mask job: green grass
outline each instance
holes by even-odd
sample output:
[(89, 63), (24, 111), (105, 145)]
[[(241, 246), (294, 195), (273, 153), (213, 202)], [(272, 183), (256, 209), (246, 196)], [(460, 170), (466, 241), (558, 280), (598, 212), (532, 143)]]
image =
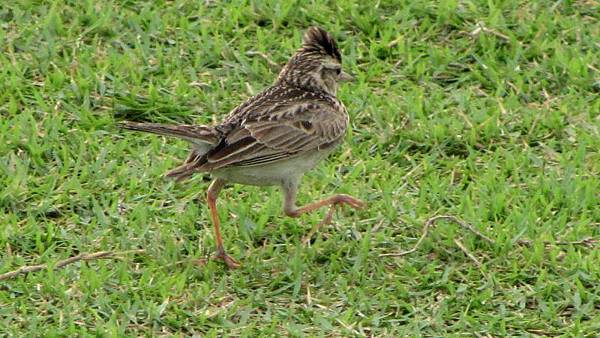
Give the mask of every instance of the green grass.
[[(544, 245), (544, 241), (571, 241), (600, 236), (600, 16), (598, 1), (386, 1), (357, 5), (349, 1), (315, 2), (303, 7), (300, 2), (194, 1), (22, 1), (0, 4), (0, 274), (26, 265), (56, 262), (85, 251), (145, 249), (147, 253), (73, 264), (62, 269), (42, 271), (0, 282), (0, 333), (12, 336), (129, 336), (182, 335), (221, 336), (357, 336), (540, 335), (595, 336), (600, 328), (600, 250), (582, 245)], [(278, 72), (263, 58), (246, 52), (261, 52), (281, 66), (299, 45), (302, 31), (311, 24), (323, 25), (339, 39), (347, 69), (357, 74), (357, 82), (343, 86), (339, 95), (350, 111), (353, 126), (342, 148), (304, 178), (300, 199), (304, 203), (339, 191), (367, 200), (370, 208), (357, 212), (344, 208), (309, 248), (299, 243), (326, 210), (296, 219), (283, 217), (278, 189), (234, 186), (224, 190), (219, 201), (226, 247), (244, 266), (235, 272), (214, 261), (201, 268), (191, 262), (213, 253), (214, 241), (204, 196), (208, 181), (200, 175), (181, 185), (160, 176), (187, 156), (186, 142), (117, 130), (115, 122), (123, 119), (208, 124), (216, 121), (243, 100), (271, 84)], [(416, 243), (426, 219), (439, 214), (455, 215), (495, 240), (493, 245), (451, 223), (439, 222), (415, 253), (399, 258), (379, 256), (409, 249)], [(481, 264), (480, 268), (453, 242), (456, 237)], [(533, 241), (531, 246), (518, 245), (523, 238)]]

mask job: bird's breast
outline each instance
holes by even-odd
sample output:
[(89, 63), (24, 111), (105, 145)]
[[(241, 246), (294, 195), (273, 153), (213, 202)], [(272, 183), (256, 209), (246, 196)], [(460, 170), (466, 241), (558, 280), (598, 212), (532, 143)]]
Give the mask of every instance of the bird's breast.
[(280, 185), (285, 181), (291, 179), (300, 178), (305, 173), (313, 168), (333, 151), (339, 142), (328, 147), (316, 150), (283, 160), (254, 166), (235, 166), (220, 168), (211, 172), (213, 176), (224, 179), (230, 182), (247, 185), (264, 186)]

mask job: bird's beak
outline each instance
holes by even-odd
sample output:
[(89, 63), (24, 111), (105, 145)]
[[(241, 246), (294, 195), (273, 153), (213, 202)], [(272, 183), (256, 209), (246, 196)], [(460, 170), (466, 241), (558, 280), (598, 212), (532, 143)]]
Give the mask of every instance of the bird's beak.
[(347, 82), (355, 80), (353, 79), (355, 78), (351, 75), (343, 71), (342, 71), (339, 76), (338, 81), (341, 82)]

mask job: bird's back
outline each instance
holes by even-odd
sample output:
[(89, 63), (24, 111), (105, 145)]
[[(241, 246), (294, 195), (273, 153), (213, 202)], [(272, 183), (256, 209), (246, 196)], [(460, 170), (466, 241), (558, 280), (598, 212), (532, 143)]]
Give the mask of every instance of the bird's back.
[(193, 150), (185, 163), (167, 175), (184, 178), (197, 171), (214, 171), (234, 167), (264, 166), (276, 162), (292, 159), (314, 151), (329, 149), (338, 143), (345, 133), (348, 123), (348, 117), (345, 107), (335, 96), (322, 92), (305, 90), (301, 88), (276, 84), (247, 100), (231, 111), (221, 123), (213, 128), (221, 134), (221, 140), (207, 151), (201, 153)]
[(296, 87), (279, 84), (275, 84), (247, 100), (233, 109), (216, 129), (227, 131), (239, 125), (244, 121), (275, 120), (286, 117), (279, 114), (292, 114), (293, 112), (288, 108), (299, 107), (304, 104), (319, 104), (329, 106), (334, 110), (345, 109), (339, 100), (335, 97), (324, 92), (312, 91)]

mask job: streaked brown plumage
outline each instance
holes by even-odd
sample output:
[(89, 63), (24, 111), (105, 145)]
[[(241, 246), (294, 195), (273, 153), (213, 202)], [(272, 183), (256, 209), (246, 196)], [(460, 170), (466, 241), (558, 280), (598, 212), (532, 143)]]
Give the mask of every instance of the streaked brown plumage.
[(284, 193), (284, 212), (289, 216), (295, 217), (323, 206), (331, 205), (327, 215), (319, 225), (329, 223), (337, 204), (347, 204), (355, 208), (363, 207), (364, 202), (346, 195), (336, 195), (300, 208), (295, 205), (298, 186), (304, 173), (329, 154), (343, 139), (349, 124), (347, 109), (336, 97), (338, 83), (352, 78), (341, 70), (341, 55), (334, 40), (329, 33), (318, 27), (310, 27), (305, 34), (302, 46), (281, 71), (275, 84), (237, 107), (217, 126), (167, 125), (148, 123), (125, 122), (121, 125), (127, 129), (142, 131), (182, 138), (193, 144), (193, 148), (185, 163), (170, 171), (167, 176), (182, 180), (197, 172), (210, 172), (215, 178), (208, 190), (207, 200), (215, 228), (217, 247), (217, 257), (233, 268), (240, 265), (225, 253), (220, 232), (216, 203), (218, 193), (227, 182), (263, 186), (270, 185), (280, 185)]

